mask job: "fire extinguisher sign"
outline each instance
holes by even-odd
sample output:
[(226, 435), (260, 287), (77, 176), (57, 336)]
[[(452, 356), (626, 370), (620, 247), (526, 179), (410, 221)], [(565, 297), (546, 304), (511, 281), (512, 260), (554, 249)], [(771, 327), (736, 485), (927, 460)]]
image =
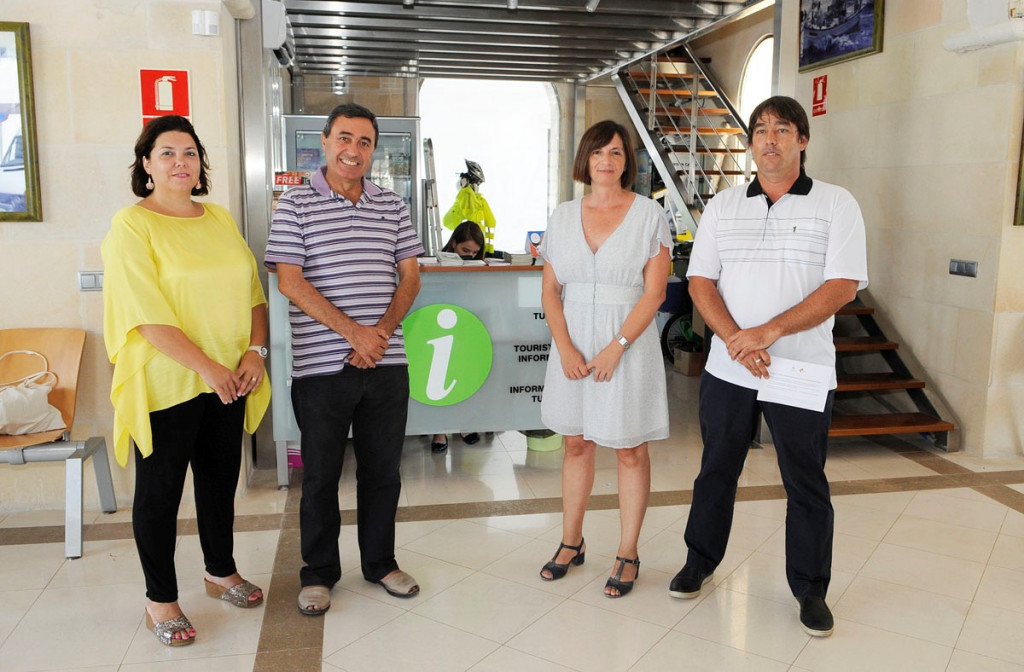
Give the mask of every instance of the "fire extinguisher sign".
[(812, 116), (815, 117), (827, 114), (827, 91), (828, 87), (827, 74), (813, 78), (812, 109)]
[(189, 70), (172, 70), (140, 69), (140, 80), (141, 108), (144, 125), (157, 116), (178, 115), (189, 118), (191, 112)]

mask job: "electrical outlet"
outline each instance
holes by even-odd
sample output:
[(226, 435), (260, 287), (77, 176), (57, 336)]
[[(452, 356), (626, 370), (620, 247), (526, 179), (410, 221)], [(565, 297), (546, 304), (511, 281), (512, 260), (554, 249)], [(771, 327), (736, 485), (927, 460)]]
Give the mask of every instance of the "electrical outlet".
[(1008, 6), (1010, 19), (1020, 19), (1024, 18), (1024, 0), (1009, 0)]
[(965, 260), (951, 259), (949, 266), (949, 274), (970, 277), (977, 277), (978, 269), (978, 262)]
[(102, 291), (103, 285), (103, 271), (81, 271), (78, 273), (79, 287), (80, 291)]

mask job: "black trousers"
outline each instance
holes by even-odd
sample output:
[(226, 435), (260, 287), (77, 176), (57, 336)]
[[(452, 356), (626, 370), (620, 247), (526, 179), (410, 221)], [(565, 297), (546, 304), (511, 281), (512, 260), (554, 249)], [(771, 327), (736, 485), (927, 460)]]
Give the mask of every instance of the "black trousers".
[(388, 365), (364, 370), (349, 365), (338, 374), (297, 378), (292, 382), (292, 402), (301, 435), (300, 449), (304, 466), (300, 515), (301, 551), (305, 565), (300, 571), (301, 586), (320, 585), (331, 587), (342, 577), (338, 544), (341, 522), (338, 500), (338, 491), (348, 434), (351, 427), (356, 461), (357, 497), (357, 531), (362, 573), (366, 580), (376, 582), (398, 568), (394, 553), (395, 539), (395, 520), (401, 488), (400, 463), (408, 410), (409, 387), (408, 366)]
[(179, 596), (174, 561), (178, 512), (188, 466), (192, 468), (198, 530), (206, 571), (217, 577), (230, 576), (237, 571), (233, 556), (234, 498), (241, 465), (241, 449), (245, 404), (244, 397), (226, 406), (215, 393), (206, 393), (167, 409), (150, 413), (154, 452), (145, 459), (135, 450), (136, 479), (132, 518), (134, 535), (146, 582), (148, 599), (155, 602), (175, 602)]
[(795, 596), (825, 596), (830, 582), (834, 519), (829, 486), (824, 470), (834, 391), (830, 392), (822, 413), (780, 404), (756, 401), (758, 391), (727, 383), (704, 371), (702, 377), (699, 401), (699, 416), (704, 447), (700, 472), (694, 484), (693, 500), (684, 537), (688, 550), (687, 562), (706, 572), (714, 571), (724, 556), (731, 528), (738, 481), (748, 449), (757, 429), (759, 410), (764, 416), (774, 441), (783, 482), (788, 496), (786, 520), (786, 568), (788, 583)]

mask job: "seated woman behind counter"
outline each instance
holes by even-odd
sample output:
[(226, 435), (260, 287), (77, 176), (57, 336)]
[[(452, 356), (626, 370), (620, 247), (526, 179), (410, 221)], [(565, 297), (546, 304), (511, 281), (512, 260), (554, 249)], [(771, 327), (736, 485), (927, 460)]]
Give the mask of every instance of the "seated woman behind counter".
[(453, 231), (451, 236), (441, 251), (448, 252), (453, 252), (459, 255), (462, 259), (467, 261), (484, 259), (484, 234), (479, 224), (471, 220), (463, 220)]
[[(456, 253), (464, 260), (484, 260), (484, 234), (478, 223), (471, 220), (465, 220), (456, 227), (442, 251)], [(448, 447), (448, 441), (447, 434), (434, 434), (431, 441), (431, 453), (444, 453)], [(479, 433), (473, 432), (466, 434), (462, 434), (463, 441), (470, 446), (479, 442)]]

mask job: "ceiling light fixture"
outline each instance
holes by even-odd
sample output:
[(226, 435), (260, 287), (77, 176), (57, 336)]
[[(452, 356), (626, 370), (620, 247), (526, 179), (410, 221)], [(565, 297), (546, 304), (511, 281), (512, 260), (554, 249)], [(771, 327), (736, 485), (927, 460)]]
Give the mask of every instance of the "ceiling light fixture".
[(600, 0), (587, 0), (585, 7), (586, 11), (591, 12), (591, 13), (595, 12), (599, 4)]
[(410, 7), (414, 6), (414, 4), (415, 0), (403, 0), (403, 5), (406, 7)]
[(508, 9), (511, 10), (517, 10), (518, 6), (518, 0), (508, 0)]

